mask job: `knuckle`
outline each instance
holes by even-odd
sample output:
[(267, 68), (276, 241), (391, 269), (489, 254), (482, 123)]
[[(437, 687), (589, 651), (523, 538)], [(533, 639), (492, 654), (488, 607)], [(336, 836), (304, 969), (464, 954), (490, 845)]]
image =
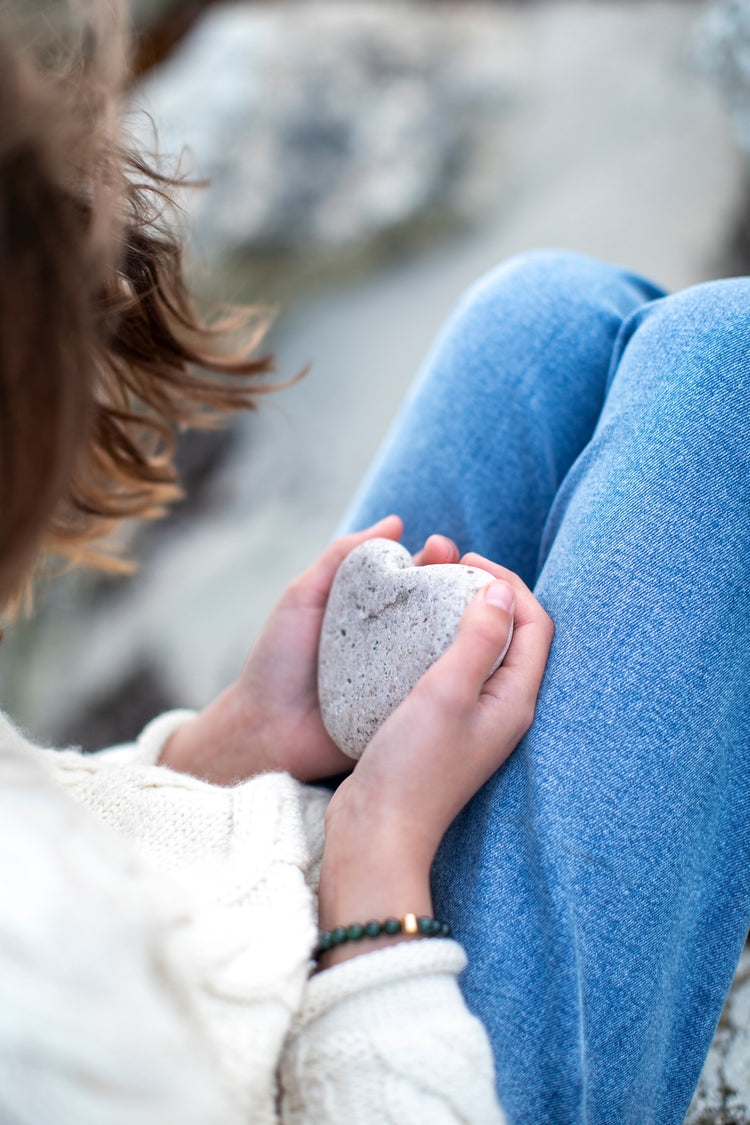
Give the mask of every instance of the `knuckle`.
[(290, 603), (295, 605), (302, 600), (307, 588), (307, 572), (293, 579), (286, 588), (285, 593), (285, 599)]
[(467, 694), (460, 684), (452, 677), (436, 677), (429, 685), (430, 696), (432, 705), (445, 716), (460, 717), (468, 708)]
[(477, 613), (471, 623), (471, 632), (473, 644), (484, 647), (489, 650), (501, 648), (506, 639), (510, 625), (510, 612), (494, 605), (492, 613)]
[(536, 602), (533, 620), (534, 628), (538, 631), (538, 635), (546, 641), (549, 645), (554, 637), (555, 629), (553, 620), (540, 604)]
[(522, 716), (522, 725), (524, 734), (530, 730), (534, 723), (536, 712), (536, 706), (534, 701), (533, 703), (529, 704)]
[(299, 599), (302, 580), (300, 575), (288, 583), (283, 592), (281, 599), (282, 604), (288, 605), (289, 604), (294, 605)]
[(530, 729), (533, 724), (536, 712), (536, 695), (532, 697), (526, 697), (521, 699), (518, 704), (516, 715), (517, 728), (521, 736), (525, 735)]
[(316, 574), (307, 571), (293, 580), (287, 585), (280, 602), (280, 606), (287, 610), (296, 610), (308, 608), (327, 596), (327, 591), (321, 588), (320, 582), (316, 580)]
[[(475, 645), (480, 646), (489, 650), (499, 647), (499, 642), (501, 635), (506, 635), (508, 626), (507, 615), (503, 613), (500, 621), (494, 623), (486, 620), (476, 623), (473, 630), (473, 641)], [(501, 610), (497, 617), (500, 617)]]

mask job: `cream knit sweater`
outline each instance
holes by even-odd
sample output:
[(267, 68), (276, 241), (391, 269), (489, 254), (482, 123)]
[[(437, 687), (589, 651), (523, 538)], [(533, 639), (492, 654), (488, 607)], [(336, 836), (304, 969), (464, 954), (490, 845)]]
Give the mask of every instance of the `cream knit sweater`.
[(35, 748), (0, 714), (0, 1121), (5, 1125), (346, 1125), (449, 1123), (500, 1125), (504, 1119), (495, 1096), (491, 1051), (483, 1027), (466, 1009), (455, 980), (465, 956), (454, 941), (432, 939), (394, 945), (309, 977), (309, 958), (315, 935), (316, 893), (327, 794), (281, 773), (264, 774), (232, 788), (216, 787), (156, 765), (163, 743), (189, 713), (172, 712), (150, 723), (137, 743), (92, 756)]

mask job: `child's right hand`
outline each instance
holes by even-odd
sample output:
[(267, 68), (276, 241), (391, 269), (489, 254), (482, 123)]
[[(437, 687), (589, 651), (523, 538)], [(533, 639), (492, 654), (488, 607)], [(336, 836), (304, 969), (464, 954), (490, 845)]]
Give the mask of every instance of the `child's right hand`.
[[(354, 770), (333, 795), (326, 818), (326, 842), (320, 892), (321, 927), (327, 928), (401, 911), (430, 912), (429, 870), (440, 840), (458, 812), (508, 757), (531, 725), (554, 629), (550, 618), (525, 584), (515, 574), (472, 553), (460, 561), (488, 570), (499, 580), (478, 593), (466, 610), (453, 644), (430, 668), (375, 735)], [(488, 680), (487, 676), (506, 641), (512, 619), (514, 623), (513, 638), (502, 665)], [(346, 945), (336, 952), (336, 961), (358, 951)]]

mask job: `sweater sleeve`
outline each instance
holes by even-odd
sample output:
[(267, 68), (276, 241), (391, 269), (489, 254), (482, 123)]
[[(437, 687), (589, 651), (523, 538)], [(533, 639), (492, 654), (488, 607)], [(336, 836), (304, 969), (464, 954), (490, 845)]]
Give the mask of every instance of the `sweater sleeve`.
[[(174, 903), (173, 917), (164, 935), (165, 957), (180, 975), (195, 1020), (211, 1047), (223, 1085), (248, 1122), (275, 1121), (276, 1067), (294, 1013), (300, 1008), (307, 981), (309, 957), (315, 936), (314, 893), (306, 880), (314, 859), (309, 846), (306, 819), (322, 822), (326, 795), (305, 787), (283, 772), (263, 774), (231, 787), (220, 787), (156, 764), (166, 739), (191, 713), (169, 712), (150, 723), (136, 743), (85, 756), (73, 750), (36, 752), (49, 774), (68, 796), (91, 812), (135, 853)], [(313, 802), (317, 816), (307, 807)]]
[(328, 969), (310, 980), (304, 1006), (292, 1029), (282, 1064), (283, 1124), (294, 1125), (402, 1125), (406, 1121), (428, 1121), (437, 1125), (504, 1125), (505, 1118), (497, 1100), (493, 1059), (484, 1027), (468, 1012), (455, 979), (466, 963), (464, 951), (453, 940), (425, 939), (362, 955)]
[(160, 900), (159, 891), (131, 854), (96, 821), (68, 800), (50, 781), (15, 730), (0, 717), (0, 1120), (25, 1125), (188, 1125), (216, 1122), (226, 1125), (242, 1120), (216, 1076), (210, 1050), (192, 1016), (189, 1001), (171, 967), (166, 942), (171, 908)]

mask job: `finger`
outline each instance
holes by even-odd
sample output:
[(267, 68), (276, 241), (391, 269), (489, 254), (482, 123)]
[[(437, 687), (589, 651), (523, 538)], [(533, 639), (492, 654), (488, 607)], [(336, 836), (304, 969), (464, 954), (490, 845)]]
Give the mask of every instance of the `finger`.
[(468, 552), (459, 560), (462, 565), (472, 566), (488, 571), (496, 578), (506, 582), (510, 585), (517, 595), (520, 591), (530, 592), (528, 587), (515, 572), (492, 561), (474, 552)]
[(337, 570), (348, 554), (356, 547), (369, 539), (378, 537), (399, 541), (403, 530), (403, 522), (399, 516), (389, 515), (375, 524), (361, 531), (346, 535), (335, 540), (311, 566), (288, 587), (283, 600), (287, 605), (321, 608), (325, 605)]
[(433, 534), (427, 539), (423, 548), (413, 556), (415, 565), (429, 565), (457, 563), (459, 558), (458, 548), (451, 538), (437, 534)]
[(461, 566), (474, 566), (487, 571), (494, 577), (508, 583), (516, 597), (515, 620), (516, 626), (524, 624), (526, 620), (533, 620), (546, 619), (547, 627), (554, 632), (554, 627), (544, 608), (535, 597), (522, 578), (511, 570), (479, 555), (472, 551), (461, 559)]
[(554, 634), (554, 624), (532, 593), (519, 580), (514, 611), (514, 629), (512, 641), (502, 664), (483, 686), (481, 695), (488, 700), (499, 700), (503, 706), (503, 722), (516, 726), (519, 739), (529, 728), (533, 720), (536, 703)]
[(516, 627), (522, 626), (528, 621), (541, 621), (550, 633), (550, 639), (554, 632), (554, 626), (546, 612), (529, 588), (517, 574), (507, 568), (501, 566), (475, 553), (468, 553), (460, 559), (461, 564), (472, 566), (486, 570), (496, 578), (506, 582), (512, 589), (517, 601), (514, 613)]
[(454, 640), (447, 650), (431, 667), (423, 678), (424, 684), (446, 702), (457, 706), (470, 705), (477, 699), (498, 658), (507, 644), (514, 617), (515, 595), (508, 583), (497, 581), (488, 584), (472, 599), (462, 617)]

